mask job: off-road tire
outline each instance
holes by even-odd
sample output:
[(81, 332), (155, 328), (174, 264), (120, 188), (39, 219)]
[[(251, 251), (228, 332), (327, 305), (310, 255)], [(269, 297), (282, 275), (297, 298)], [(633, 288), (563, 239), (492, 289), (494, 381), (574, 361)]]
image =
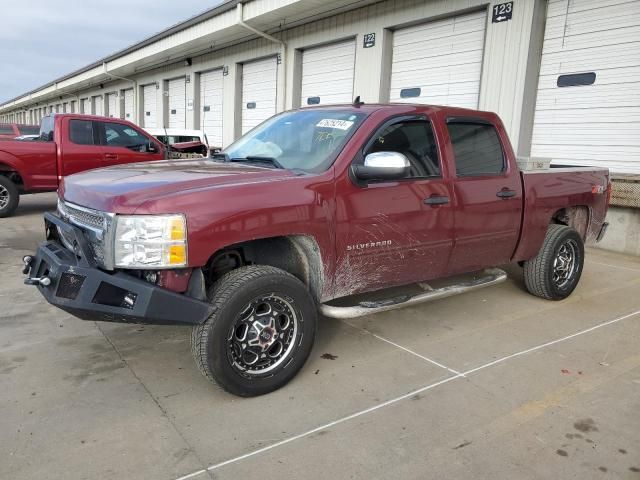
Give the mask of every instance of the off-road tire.
[(19, 202), (19, 193), (18, 189), (14, 183), (6, 177), (0, 175), (0, 193), (8, 195), (8, 200), (4, 206), (0, 206), (0, 218), (4, 218), (12, 215), (18, 206)]
[[(551, 300), (560, 300), (569, 296), (577, 286), (582, 272), (584, 260), (584, 246), (582, 238), (575, 229), (564, 225), (550, 224), (541, 248), (537, 256), (524, 262), (524, 279), (526, 288), (530, 293), (539, 297)], [(563, 246), (571, 250), (574, 258), (574, 264), (567, 276), (566, 280), (561, 283), (554, 281), (556, 270), (555, 263)]]
[[(305, 285), (294, 276), (280, 269), (269, 266), (245, 266), (229, 272), (219, 279), (207, 292), (207, 297), (213, 308), (213, 312), (205, 322), (193, 327), (191, 339), (192, 354), (198, 367), (205, 377), (214, 382), (230, 393), (245, 397), (257, 396), (271, 392), (283, 386), (291, 380), (302, 367), (309, 356), (315, 336), (317, 313), (315, 301)], [(238, 364), (231, 359), (233, 349), (229, 346), (233, 327), (247, 307), (259, 297), (274, 295), (284, 298), (295, 312), (298, 327), (292, 336), (291, 349), (280, 365), (269, 373), (249, 375), (239, 371)]]

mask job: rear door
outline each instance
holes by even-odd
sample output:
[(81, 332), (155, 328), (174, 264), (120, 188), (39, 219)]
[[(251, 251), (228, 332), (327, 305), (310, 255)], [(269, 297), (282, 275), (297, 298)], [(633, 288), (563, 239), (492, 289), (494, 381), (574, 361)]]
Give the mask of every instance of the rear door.
[(522, 209), (522, 187), (519, 172), (507, 160), (507, 150), (511, 154), (507, 136), (503, 128), (498, 129), (490, 122), (480, 118), (451, 117), (446, 120), (449, 139), (454, 157), (455, 169), (454, 193), (455, 197), (455, 241), (448, 273), (452, 274), (500, 265), (509, 261), (516, 247), (520, 229)]
[(65, 176), (91, 169), (103, 166), (103, 150), (99, 140), (98, 133), (95, 122), (91, 120), (70, 118), (72, 119), (63, 119), (64, 133), (63, 131), (64, 140), (61, 147), (61, 159), (62, 169), (61, 176)]
[(162, 159), (164, 155), (157, 142), (153, 141), (157, 151), (151, 153), (148, 148), (150, 138), (128, 124), (105, 121), (103, 122), (94, 122), (97, 126), (103, 153), (103, 166), (138, 162)]

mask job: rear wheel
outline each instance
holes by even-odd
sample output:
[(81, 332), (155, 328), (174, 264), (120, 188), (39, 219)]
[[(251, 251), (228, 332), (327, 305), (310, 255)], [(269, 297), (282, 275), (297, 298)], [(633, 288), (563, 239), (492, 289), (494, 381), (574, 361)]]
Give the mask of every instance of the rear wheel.
[(194, 327), (192, 333), (192, 351), (196, 363), (204, 375), (231, 393), (242, 396), (257, 396), (276, 390), (291, 380), (304, 364), (310, 353), (314, 338), (317, 316), (315, 302), (303, 283), (295, 277), (280, 269), (268, 266), (247, 266), (232, 271), (224, 275), (208, 292), (208, 297), (214, 309), (210, 317), (202, 324)]
[(584, 260), (584, 245), (582, 239), (576, 230), (564, 225), (551, 224), (549, 227), (541, 248), (537, 256), (524, 262), (524, 279), (527, 290), (534, 295), (551, 300), (560, 300), (569, 296), (577, 286), (582, 272)]
[(16, 186), (12, 181), (5, 177), (0, 175), (0, 218), (11, 216), (18, 206), (19, 202), (19, 192)]

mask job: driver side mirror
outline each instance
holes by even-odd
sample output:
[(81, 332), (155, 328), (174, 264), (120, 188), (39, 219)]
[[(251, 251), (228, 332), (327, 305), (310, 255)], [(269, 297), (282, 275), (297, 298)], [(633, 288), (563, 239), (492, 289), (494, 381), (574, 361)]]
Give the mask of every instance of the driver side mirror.
[(147, 142), (146, 148), (146, 152), (149, 153), (157, 153), (158, 151), (158, 149), (156, 145), (153, 141), (149, 140)]
[(374, 180), (398, 180), (404, 178), (409, 174), (410, 168), (410, 163), (406, 156), (398, 152), (381, 151), (369, 154), (364, 158), (364, 164), (360, 165), (358, 164), (352, 165), (352, 172), (354, 177), (358, 180), (365, 183)]

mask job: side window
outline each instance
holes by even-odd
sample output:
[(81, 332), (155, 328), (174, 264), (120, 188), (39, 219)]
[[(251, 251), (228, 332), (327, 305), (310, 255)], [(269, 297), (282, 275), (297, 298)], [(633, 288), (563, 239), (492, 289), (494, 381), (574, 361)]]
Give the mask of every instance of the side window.
[(399, 152), (406, 156), (411, 165), (409, 173), (406, 178), (436, 177), (441, 175), (435, 139), (430, 122), (422, 120), (415, 120), (396, 123), (385, 128), (378, 134), (374, 142), (364, 154), (386, 151)]
[[(70, 125), (69, 130), (70, 141), (73, 143), (83, 145), (95, 145), (94, 139), (93, 122), (89, 120), (70, 120), (69, 125)], [(44, 121), (43, 126), (44, 128)]]
[(0, 134), (9, 135), (14, 135), (14, 131), (12, 125), (5, 124), (1, 124), (3, 125), (0, 125)]
[(464, 122), (449, 122), (447, 125), (455, 156), (456, 173), (459, 176), (499, 175), (505, 170), (503, 150), (497, 132), (492, 125), (482, 123)]
[(138, 151), (146, 151), (147, 138), (145, 137), (129, 126), (117, 123), (103, 122), (105, 133), (105, 144), (114, 147), (123, 147)]

